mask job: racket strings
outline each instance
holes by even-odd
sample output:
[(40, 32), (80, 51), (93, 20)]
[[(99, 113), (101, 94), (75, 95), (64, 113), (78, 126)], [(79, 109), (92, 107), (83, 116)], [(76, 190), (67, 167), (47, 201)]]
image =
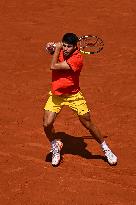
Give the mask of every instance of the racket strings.
[(94, 36), (82, 36), (84, 37), (80, 37), (79, 42), (79, 47), (81, 52), (84, 53), (91, 54), (100, 52), (103, 48), (104, 44), (102, 40), (103, 39), (98, 38), (100, 37)]

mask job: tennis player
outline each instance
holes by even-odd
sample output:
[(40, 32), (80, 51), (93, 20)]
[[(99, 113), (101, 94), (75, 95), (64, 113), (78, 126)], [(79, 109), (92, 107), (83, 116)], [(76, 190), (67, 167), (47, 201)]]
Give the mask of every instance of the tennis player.
[(83, 58), (79, 51), (77, 46), (78, 38), (75, 34), (71, 33), (66, 33), (63, 37), (61, 42), (56, 43), (54, 48), (54, 42), (49, 42), (46, 48), (49, 53), (53, 55), (51, 63), (50, 68), (52, 72), (52, 77), (51, 90), (49, 93), (49, 97), (46, 104), (45, 103), (44, 112), (43, 122), (44, 130), (46, 135), (50, 141), (51, 145), (52, 159), (52, 165), (57, 166), (60, 162), (61, 156), (60, 158), (61, 151), (63, 144), (60, 140), (55, 138), (55, 130), (53, 125), (56, 119), (56, 118), (63, 106), (67, 105), (77, 114), (79, 119), (82, 124), (90, 133), (99, 144), (109, 164), (113, 165), (117, 163), (117, 157), (112, 152), (99, 131), (93, 123), (90, 117), (90, 112), (88, 108), (84, 97), (80, 89), (79, 82), (79, 78), (83, 65)]

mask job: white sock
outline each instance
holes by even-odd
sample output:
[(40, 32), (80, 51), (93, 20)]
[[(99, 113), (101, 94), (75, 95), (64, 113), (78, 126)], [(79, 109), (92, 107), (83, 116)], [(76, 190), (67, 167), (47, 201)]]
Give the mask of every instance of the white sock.
[(103, 151), (106, 150), (110, 149), (109, 148), (105, 141), (101, 144), (101, 146)]

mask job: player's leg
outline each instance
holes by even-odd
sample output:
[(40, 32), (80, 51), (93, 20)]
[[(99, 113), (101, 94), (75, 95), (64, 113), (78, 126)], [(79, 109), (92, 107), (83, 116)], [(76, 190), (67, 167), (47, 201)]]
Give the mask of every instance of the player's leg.
[(108, 162), (111, 164), (115, 164), (117, 161), (117, 157), (113, 154), (104, 140), (104, 139), (97, 127), (95, 126), (90, 117), (90, 113), (85, 100), (83, 94), (80, 92), (78, 92), (78, 93), (69, 97), (69, 99), (67, 99), (69, 103), (69, 107), (75, 111), (78, 115), (79, 119), (82, 124), (90, 133), (94, 138), (100, 145), (104, 153), (107, 158)]
[(97, 142), (101, 144), (104, 141), (102, 135), (101, 137), (101, 133), (99, 131), (92, 122), (90, 118), (90, 113), (83, 95), (81, 92), (76, 93), (78, 94), (72, 95), (67, 99), (69, 103), (69, 107), (77, 113), (79, 117), (79, 119), (85, 128), (89, 130), (91, 134), (97, 141)]
[(45, 133), (48, 138), (50, 142), (54, 140), (55, 138), (55, 130), (53, 124), (57, 116), (57, 113), (46, 110), (44, 110), (43, 121), (43, 125)]
[(49, 94), (50, 95), (46, 104), (44, 108), (43, 124), (45, 133), (49, 140), (51, 145), (51, 151), (50, 151), (52, 154), (52, 164), (53, 166), (57, 166), (59, 164), (60, 160), (60, 152), (62, 148), (63, 144), (60, 140), (56, 139), (54, 126), (53, 125), (56, 119), (56, 118), (62, 107), (62, 99), (60, 97), (52, 95), (51, 91)]
[(104, 140), (104, 139), (97, 127), (95, 126), (90, 117), (90, 113), (88, 112), (82, 115), (78, 115), (80, 121), (84, 127), (88, 130), (89, 130), (90, 133), (99, 144), (100, 144), (103, 151), (110, 165), (113, 165), (117, 163), (117, 157), (112, 152)]
[(53, 126), (54, 122), (56, 119), (56, 118), (62, 107), (61, 104), (61, 98), (58, 98), (60, 97), (53, 95), (50, 91), (49, 93), (49, 97), (45, 105), (44, 109), (43, 124), (45, 133), (47, 136), (50, 142), (54, 140), (55, 138), (55, 130)]
[(55, 138), (55, 130), (53, 124), (54, 123), (56, 118), (58, 114), (57, 113), (45, 110), (44, 113), (43, 120), (43, 124), (45, 133), (49, 140), (51, 145), (51, 149), (50, 151), (52, 154), (52, 164), (53, 166), (57, 166), (60, 162), (61, 157), (60, 154), (61, 148), (62, 150), (63, 143), (59, 140)]
[(82, 115), (78, 115), (80, 121), (84, 127), (88, 130), (89, 130), (90, 133), (100, 145), (101, 144), (104, 142), (104, 139), (101, 134), (97, 127), (95, 126), (90, 117), (90, 112), (88, 112)]

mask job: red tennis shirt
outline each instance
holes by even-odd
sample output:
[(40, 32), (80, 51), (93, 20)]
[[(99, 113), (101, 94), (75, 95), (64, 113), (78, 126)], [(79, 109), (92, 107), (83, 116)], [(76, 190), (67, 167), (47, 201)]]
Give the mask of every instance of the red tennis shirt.
[(80, 50), (76, 50), (69, 58), (65, 59), (63, 55), (63, 50), (61, 50), (60, 53), (59, 58), (59, 62), (62, 62), (66, 60), (67, 64), (69, 65), (71, 69), (65, 70), (66, 69), (57, 70), (53, 70), (52, 73), (52, 78), (51, 89), (52, 93), (56, 95), (71, 94), (75, 94), (80, 91), (79, 80), (80, 73), (83, 66), (83, 58), (79, 51)]

